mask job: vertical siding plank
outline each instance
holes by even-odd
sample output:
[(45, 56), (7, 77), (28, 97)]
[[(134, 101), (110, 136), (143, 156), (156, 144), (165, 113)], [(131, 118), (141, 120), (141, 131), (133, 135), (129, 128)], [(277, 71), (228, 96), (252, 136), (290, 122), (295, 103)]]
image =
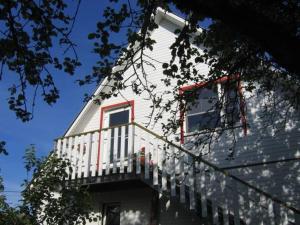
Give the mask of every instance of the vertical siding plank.
[(129, 125), (128, 130), (128, 161), (127, 172), (130, 173), (132, 172), (133, 163), (132, 159), (134, 151), (134, 142), (135, 130), (135, 126), (133, 125)]
[(118, 158), (117, 160), (118, 150), (118, 135), (119, 127), (115, 127), (114, 130), (114, 139), (113, 154), (113, 173), (116, 173), (117, 171), (117, 162)]
[(85, 155), (84, 166), (84, 176), (86, 179), (89, 175), (90, 168), (91, 164), (92, 145), (92, 141), (94, 133), (88, 133), (86, 139), (85, 151), (86, 151)]
[(125, 138), (126, 126), (122, 126), (121, 129), (121, 139), (120, 154), (120, 173), (124, 173), (124, 166), (125, 150)]

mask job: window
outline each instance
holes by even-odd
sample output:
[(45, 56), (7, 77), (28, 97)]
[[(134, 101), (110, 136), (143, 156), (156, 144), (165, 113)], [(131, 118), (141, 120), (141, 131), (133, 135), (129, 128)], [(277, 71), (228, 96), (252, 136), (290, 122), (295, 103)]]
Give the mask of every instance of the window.
[[(109, 115), (109, 127), (118, 126), (119, 126), (117, 130), (118, 134), (117, 135), (118, 140), (117, 159), (121, 158), (120, 157), (121, 151), (121, 125), (128, 124), (129, 122), (129, 111), (128, 109), (126, 110), (115, 112), (112, 111)], [(114, 144), (115, 133), (115, 129), (112, 129), (111, 132), (110, 152), (110, 161), (113, 162)], [(128, 154), (128, 125), (126, 125), (125, 128), (125, 152), (124, 154), (126, 158)]]
[(110, 204), (106, 204), (104, 205), (104, 209), (103, 225), (120, 225), (120, 208), (121, 208), (119, 203), (112, 203)]
[(236, 122), (240, 121), (240, 110), (238, 90), (237, 82), (235, 81), (227, 82), (228, 78), (225, 82), (215, 82), (209, 85), (201, 85), (200, 87), (194, 86), (184, 88), (184, 93), (194, 99), (194, 101), (187, 104), (186, 121), (186, 132), (190, 133), (203, 130), (208, 130), (213, 129), (219, 127), (230, 126), (234, 126)]

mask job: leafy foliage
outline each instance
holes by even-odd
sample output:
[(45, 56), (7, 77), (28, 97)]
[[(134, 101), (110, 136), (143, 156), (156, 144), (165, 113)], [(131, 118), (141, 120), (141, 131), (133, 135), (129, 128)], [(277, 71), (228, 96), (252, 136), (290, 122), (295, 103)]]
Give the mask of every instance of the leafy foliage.
[[(67, 73), (73, 75), (76, 67), (80, 65), (76, 54), (75, 45), (69, 38), (70, 33), (73, 27), (77, 12), (76, 10), (75, 16), (71, 16), (66, 13), (68, 6), (64, 0), (40, 1), (28, 0), (30, 1), (0, 1), (0, 46), (1, 50), (0, 57), (0, 81), (8, 70), (12, 72), (16, 77), (15, 81), (9, 89), (10, 95), (8, 100), (9, 108), (15, 112), (18, 118), (25, 122), (32, 118), (36, 95), (40, 91), (45, 102), (51, 105), (56, 102), (59, 97), (59, 91), (55, 85), (51, 69), (62, 70)], [(51, 49), (57, 44), (64, 49), (63, 55), (72, 50), (71, 57), (66, 55), (63, 59), (60, 54), (55, 56)], [(33, 93), (33, 98), (30, 102), (30, 94), (27, 93)], [(80, 0), (77, 4), (79, 8)]]
[[(178, 91), (184, 85), (202, 82), (211, 83), (227, 75), (232, 76), (243, 89), (252, 92), (257, 92), (266, 96), (278, 91), (282, 93), (282, 98), (273, 99), (276, 105), (283, 101), (288, 102), (286, 110), (292, 108), (297, 110), (299, 108), (300, 70), (296, 61), (299, 51), (300, 44), (299, 31), (299, 5), (294, 1), (271, 1), (263, 2), (256, 0), (246, 1), (242, 0), (230, 1), (207, 1), (203, 0), (186, 2), (177, 0), (169, 1), (137, 1), (135, 5), (130, 1), (124, 3), (117, 0), (104, 10), (103, 21), (98, 22), (96, 31), (88, 36), (94, 41), (94, 51), (100, 58), (91, 75), (86, 76), (85, 80), (80, 81), (81, 85), (86, 83), (99, 82), (107, 78), (106, 89), (99, 95), (103, 99), (120, 94), (122, 90), (129, 88), (137, 95), (144, 94), (152, 101), (152, 111), (149, 122), (154, 121), (159, 123), (165, 112), (172, 116), (168, 118), (168, 122), (162, 124), (166, 134), (177, 132), (183, 121), (178, 115), (179, 111), (184, 112), (188, 110), (191, 105), (195, 104), (195, 94), (183, 94)], [(170, 46), (171, 56), (169, 61), (159, 62), (149, 54), (153, 49), (156, 40), (151, 39), (151, 34), (157, 27), (155, 20), (158, 6), (165, 10), (179, 12), (186, 15), (184, 26), (174, 32), (179, 36)], [(150, 74), (146, 71), (148, 67), (156, 68), (160, 62), (163, 71), (162, 80), (167, 88), (161, 93), (155, 93), (156, 85), (149, 81)], [(223, 131), (234, 128), (233, 124), (223, 124), (221, 129), (208, 129), (208, 136), (199, 142), (211, 143), (213, 134), (221, 135)], [(217, 104), (218, 108), (223, 107), (226, 114), (230, 114), (224, 94)], [(211, 22), (207, 29), (199, 28), (200, 21), (210, 18)], [(114, 35), (124, 32), (127, 39), (117, 43)], [(208, 75), (197, 69), (203, 63), (209, 65), (209, 71)], [(236, 101), (245, 102), (241, 94), (236, 95)], [(131, 77), (125, 79), (123, 75), (127, 70)], [(278, 109), (273, 109), (273, 113), (278, 113)], [(281, 46), (282, 41), (289, 44)], [(168, 95), (173, 97), (163, 98)], [(285, 60), (289, 58), (289, 63)], [(244, 109), (240, 109), (245, 114)]]
[(8, 153), (6, 149), (5, 150), (5, 146), (6, 142), (4, 141), (0, 141), (0, 154), (2, 154), (7, 155)]
[(17, 208), (13, 208), (6, 203), (5, 196), (1, 194), (4, 189), (1, 177), (0, 179), (0, 220), (1, 224), (31, 225), (48, 224), (67, 224), (71, 225), (80, 224), (86, 224), (86, 221), (95, 219), (96, 218), (91, 212), (91, 206), (90, 197), (87, 188), (75, 183), (68, 184), (66, 181), (68, 175), (67, 171), (71, 170), (70, 163), (61, 158), (57, 158), (55, 154), (52, 154), (48, 157), (44, 159), (37, 158), (35, 155), (35, 148), (32, 144), (26, 151), (24, 158), (25, 160), (25, 169), (32, 174), (32, 180), (25, 180), (22, 196), (21, 205)]

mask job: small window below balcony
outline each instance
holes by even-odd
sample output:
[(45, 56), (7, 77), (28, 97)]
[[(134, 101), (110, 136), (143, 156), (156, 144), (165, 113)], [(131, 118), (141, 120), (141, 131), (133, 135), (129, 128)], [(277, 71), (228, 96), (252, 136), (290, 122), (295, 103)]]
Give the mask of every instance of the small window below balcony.
[(120, 225), (120, 211), (121, 207), (119, 203), (109, 203), (104, 205), (103, 220), (102, 225)]

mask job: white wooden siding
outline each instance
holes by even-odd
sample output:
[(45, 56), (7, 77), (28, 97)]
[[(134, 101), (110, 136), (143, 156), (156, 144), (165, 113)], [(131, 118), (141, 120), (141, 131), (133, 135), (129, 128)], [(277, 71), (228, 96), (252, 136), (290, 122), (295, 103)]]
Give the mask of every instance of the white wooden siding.
[(150, 219), (151, 201), (152, 193), (151, 189), (132, 189), (134, 190), (115, 191), (107, 192), (103, 192), (93, 193), (93, 203), (94, 207), (93, 213), (100, 217), (97, 221), (91, 222), (87, 221), (87, 225), (97, 225), (102, 224), (102, 219), (103, 208), (104, 204), (113, 203), (120, 203), (121, 208), (120, 219), (120, 225), (139, 225), (150, 224)]
[[(221, 138), (219, 142), (214, 143), (214, 148), (206, 158), (221, 167), (234, 166), (248, 163), (252, 163), (297, 157), (300, 157), (300, 134), (299, 115), (293, 120), (291, 128), (275, 135), (271, 129), (265, 129), (261, 127), (262, 122), (259, 116), (261, 112), (260, 103), (264, 101), (259, 94), (253, 93), (244, 93), (246, 100), (248, 130), (248, 135), (245, 137), (242, 129), (237, 129), (237, 141), (233, 160), (228, 160), (228, 153), (231, 146), (231, 141), (230, 136), (224, 134)], [(300, 190), (299, 163), (295, 167), (293, 163), (287, 163), (282, 166), (278, 164), (268, 166), (269, 175), (265, 176), (265, 172), (259, 167), (251, 167), (252, 173), (250, 174), (245, 172), (247, 169), (232, 171), (242, 178), (254, 182), (268, 192), (278, 195), (281, 199), (295, 201), (299, 208), (300, 196), (291, 193), (297, 193), (296, 190)], [(74, 134), (99, 129), (100, 123), (100, 111), (102, 107), (130, 100), (134, 100), (135, 108), (135, 122), (143, 125), (149, 121), (148, 117), (151, 111), (151, 102), (145, 98), (149, 97), (144, 93), (139, 96), (134, 95), (131, 89), (123, 90), (121, 95), (102, 101), (100, 106), (94, 104), (67, 134)], [(159, 61), (164, 62), (168, 62), (171, 57), (169, 47), (176, 37), (173, 32), (177, 26), (162, 18), (159, 29), (153, 31), (152, 38), (157, 41), (152, 52), (148, 51), (145, 53)], [(160, 81), (163, 76), (161, 64), (153, 62), (157, 68), (146, 67), (149, 82), (157, 85), (155, 92), (162, 95), (166, 89), (165, 85)], [(155, 133), (162, 134), (161, 124), (152, 124), (151, 128)], [(199, 71), (204, 74), (208, 72), (208, 67), (204, 64), (199, 67)], [(166, 113), (161, 121), (165, 123), (170, 116)], [(129, 70), (124, 76), (126, 78), (132, 71)], [(283, 186), (277, 190), (281, 183)], [(164, 95), (165, 100), (169, 95)], [(284, 190), (290, 188), (290, 192)], [(290, 180), (285, 179), (290, 176)], [(294, 169), (286, 169), (289, 167)]]

